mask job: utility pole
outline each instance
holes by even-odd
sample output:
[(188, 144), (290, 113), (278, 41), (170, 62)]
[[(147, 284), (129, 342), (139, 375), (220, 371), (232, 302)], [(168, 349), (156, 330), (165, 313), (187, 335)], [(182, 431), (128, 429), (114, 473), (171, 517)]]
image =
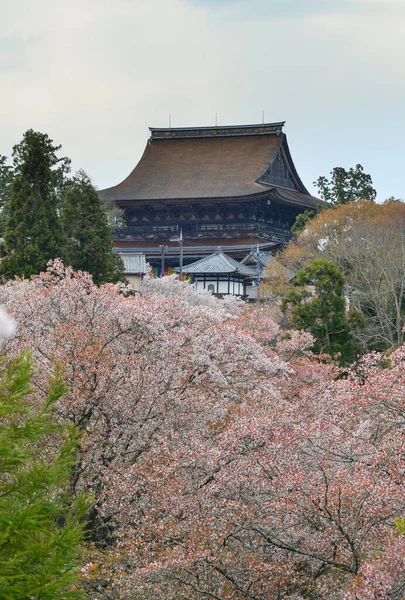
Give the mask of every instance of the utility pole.
[(179, 243), (180, 247), (179, 271), (179, 278), (181, 282), (183, 278), (183, 239), (182, 228), (180, 228), (180, 234), (178, 238), (170, 238), (170, 241), (175, 241)]
[(257, 293), (256, 297), (257, 303), (259, 300), (259, 288), (261, 281), (261, 269), (260, 260), (259, 243), (257, 243), (256, 255), (257, 261), (257, 270), (256, 268), (257, 274)]
[(164, 275), (165, 261), (165, 254), (167, 250), (168, 246), (166, 245), (160, 245), (161, 255), (161, 270), (160, 277), (163, 277)]
[(181, 282), (183, 279), (183, 238), (182, 229), (180, 229), (180, 236), (178, 240), (178, 241), (180, 245), (180, 257), (179, 272), (179, 277)]

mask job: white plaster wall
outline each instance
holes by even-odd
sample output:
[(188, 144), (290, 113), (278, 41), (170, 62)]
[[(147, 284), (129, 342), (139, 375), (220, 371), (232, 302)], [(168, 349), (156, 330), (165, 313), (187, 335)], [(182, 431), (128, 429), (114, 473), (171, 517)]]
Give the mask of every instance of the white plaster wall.
[(140, 291), (141, 277), (139, 274), (133, 275), (135, 274), (128, 275), (127, 273), (126, 277), (132, 290), (137, 292)]
[[(213, 294), (228, 294), (228, 279), (219, 281), (219, 287), (216, 279), (209, 280), (207, 276), (204, 288), (204, 282), (203, 278), (196, 278), (194, 283), (196, 292), (208, 291), (208, 286), (213, 285), (214, 287)], [(243, 295), (244, 289), (243, 282), (236, 280), (237, 281), (230, 280), (229, 290), (230, 294), (237, 295)]]
[(218, 293), (223, 294), (228, 294), (228, 281), (220, 281), (219, 284), (219, 288)]

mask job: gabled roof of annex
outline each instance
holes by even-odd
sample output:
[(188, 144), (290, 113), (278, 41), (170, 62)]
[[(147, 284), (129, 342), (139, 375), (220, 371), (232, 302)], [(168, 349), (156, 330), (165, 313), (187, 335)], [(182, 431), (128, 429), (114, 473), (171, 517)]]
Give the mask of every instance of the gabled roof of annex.
[(183, 272), (189, 274), (229, 274), (233, 273), (247, 276), (254, 277), (256, 273), (255, 269), (253, 269), (239, 262), (223, 253), (224, 252), (217, 251), (217, 252), (188, 265), (183, 268)]

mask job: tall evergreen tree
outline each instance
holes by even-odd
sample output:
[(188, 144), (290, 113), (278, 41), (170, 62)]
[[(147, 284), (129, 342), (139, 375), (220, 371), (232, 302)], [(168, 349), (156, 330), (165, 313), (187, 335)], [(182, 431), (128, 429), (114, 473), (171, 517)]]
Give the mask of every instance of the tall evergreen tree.
[(305, 210), (304, 212), (297, 215), (294, 223), (291, 228), (291, 232), (296, 235), (305, 229), (307, 225), (315, 215), (315, 211)]
[(29, 357), (22, 355), (7, 367), (0, 365), (0, 598), (7, 600), (64, 600), (81, 597), (76, 585), (80, 560), (80, 545), (83, 539), (83, 517), (88, 508), (82, 496), (74, 499), (68, 489), (75, 458), (77, 443), (74, 430), (65, 425), (55, 425), (52, 416), (52, 406), (65, 391), (64, 385), (57, 377), (52, 383), (46, 400), (42, 406), (32, 410), (29, 401), (32, 367)]
[(342, 167), (335, 167), (331, 172), (331, 178), (329, 181), (325, 176), (321, 176), (313, 183), (318, 190), (322, 199), (333, 204), (345, 204), (352, 201), (359, 200), (367, 200), (374, 201), (376, 197), (376, 190), (374, 189), (372, 179), (370, 175), (364, 172), (362, 165), (358, 164), (353, 168), (347, 170)]
[(55, 146), (47, 134), (36, 132), (31, 129), (24, 134), (22, 142), (13, 148), (14, 178), (11, 186), (7, 220), (5, 228), (4, 241), (5, 257), (0, 264), (0, 273), (7, 278), (18, 276), (30, 276), (45, 269), (48, 261), (57, 257), (64, 257), (64, 246), (58, 216), (58, 204), (62, 190), (66, 180), (66, 174), (69, 170), (70, 161), (66, 158), (58, 158), (56, 154), (62, 146)]
[(355, 311), (351, 311), (349, 315), (346, 314), (345, 289), (345, 281), (343, 276), (336, 266), (329, 261), (320, 258), (314, 260), (307, 266), (298, 271), (294, 281), (295, 288), (289, 291), (284, 297), (281, 304), (282, 311), (286, 311), (287, 307), (292, 307), (292, 324), (295, 329), (308, 331), (314, 336), (315, 340), (313, 351), (320, 354), (339, 355), (341, 364), (346, 364), (354, 360), (356, 352), (351, 325), (352, 321), (360, 325), (361, 315)]
[(14, 174), (13, 169), (7, 162), (7, 157), (0, 155), (0, 236), (3, 237), (4, 233), (10, 196), (11, 187), (13, 180)]
[(68, 261), (76, 270), (83, 270), (91, 273), (96, 284), (101, 284), (107, 282), (116, 282), (123, 278), (123, 266), (122, 261), (114, 251), (111, 232), (106, 213), (96, 190), (85, 172), (79, 171), (73, 179), (72, 184), (65, 195), (62, 207), (61, 216), (62, 225), (66, 241)]

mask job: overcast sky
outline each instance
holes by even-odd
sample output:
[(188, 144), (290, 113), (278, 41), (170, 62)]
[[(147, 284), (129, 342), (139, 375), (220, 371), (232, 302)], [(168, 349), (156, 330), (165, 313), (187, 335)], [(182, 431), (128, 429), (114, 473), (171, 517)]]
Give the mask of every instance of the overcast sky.
[(391, 195), (405, 199), (404, 168), (405, 94), (405, 0), (68, 0), (0, 0), (0, 154), (10, 155), (12, 147), (29, 127), (49, 134), (72, 160), (74, 169), (84, 168), (99, 188), (117, 184), (132, 170), (142, 154), (148, 135), (148, 126), (166, 127), (171, 113), (173, 126), (213, 125), (218, 112), (218, 125), (260, 123), (264, 109), (266, 122), (286, 120), (285, 129), (293, 159), (304, 184), (313, 192), (312, 182), (321, 174), (327, 175), (334, 166), (350, 167), (360, 162), (372, 176), (380, 201)]

